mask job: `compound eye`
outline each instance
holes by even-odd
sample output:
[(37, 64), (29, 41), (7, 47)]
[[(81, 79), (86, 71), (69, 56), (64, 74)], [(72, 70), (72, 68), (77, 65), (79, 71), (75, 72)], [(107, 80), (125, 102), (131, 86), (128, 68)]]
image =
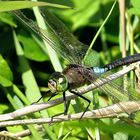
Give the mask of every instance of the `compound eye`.
[(55, 93), (57, 89), (57, 85), (55, 81), (53, 80), (49, 80), (48, 82), (48, 86), (52, 93)]
[(52, 74), (50, 79), (48, 83), (48, 86), (51, 92), (56, 94), (57, 93), (63, 92), (67, 90), (68, 86), (68, 81), (66, 76), (59, 72), (56, 72)]

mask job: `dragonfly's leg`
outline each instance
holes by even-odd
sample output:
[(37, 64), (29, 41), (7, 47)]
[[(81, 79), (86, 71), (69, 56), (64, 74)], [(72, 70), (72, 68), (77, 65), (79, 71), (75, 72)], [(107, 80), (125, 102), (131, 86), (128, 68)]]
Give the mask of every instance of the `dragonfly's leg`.
[(47, 91), (45, 95), (43, 95), (36, 101), (32, 103), (31, 104), (31, 105), (34, 104), (38, 103), (43, 97), (47, 96), (47, 93), (51, 92), (49, 91), (51, 90)]
[(67, 115), (69, 106), (70, 105), (70, 101), (67, 101), (66, 103), (66, 99), (65, 92), (63, 92), (63, 96), (64, 104), (64, 115)]
[[(62, 114), (67, 115), (68, 110), (70, 102), (71, 101), (66, 102), (66, 99), (65, 92), (63, 92), (63, 96), (64, 104), (64, 112), (57, 114), (51, 117), (51, 120), (50, 125), (53, 121), (53, 118), (57, 116), (62, 115)], [(50, 96), (50, 98), (51, 98), (51, 97)]]
[(43, 97), (42, 95), (38, 100), (30, 104), (32, 105), (38, 103)]
[(91, 102), (90, 100), (78, 93), (74, 91), (69, 91), (74, 94), (87, 101), (88, 103), (88, 104), (80, 118), (81, 120), (83, 116), (88, 109)]
[(67, 109), (68, 111), (67, 106), (66, 99), (65, 92), (63, 92), (63, 96), (64, 104), (64, 115), (67, 115)]
[(53, 94), (53, 95), (49, 97), (48, 101), (52, 99), (52, 97), (56, 96), (56, 94)]

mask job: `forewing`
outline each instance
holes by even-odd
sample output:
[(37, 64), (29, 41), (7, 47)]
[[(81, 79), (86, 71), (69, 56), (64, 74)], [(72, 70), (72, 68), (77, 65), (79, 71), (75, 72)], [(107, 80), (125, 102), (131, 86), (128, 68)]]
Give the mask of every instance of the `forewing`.
[[(50, 12), (43, 8), (40, 8), (40, 12), (43, 17), (44, 18), (47, 25), (51, 28), (54, 33), (59, 39), (63, 45), (64, 46), (58, 46), (60, 47), (59, 50), (61, 54), (65, 56), (63, 57), (68, 57), (70, 56), (72, 60), (72, 63), (81, 64), (82, 61), (88, 48), (88, 46), (82, 43), (78, 40), (77, 39), (67, 28), (56, 16), (50, 13)], [(57, 46), (54, 46), (54, 48), (57, 52)], [(63, 51), (63, 54), (62, 53)]]
[[(54, 16), (47, 11), (45, 9), (45, 11), (41, 9), (41, 12), (43, 16), (45, 19), (47, 26), (47, 30), (45, 30), (41, 28), (34, 22), (30, 19), (29, 19), (19, 10), (10, 12), (25, 25), (45, 40), (57, 53), (65, 59), (69, 61), (69, 63), (76, 63), (81, 64), (83, 58), (87, 49), (87, 46), (83, 44), (74, 37), (67, 29), (64, 24), (60, 21)], [(47, 16), (45, 15), (46, 13), (47, 15)]]

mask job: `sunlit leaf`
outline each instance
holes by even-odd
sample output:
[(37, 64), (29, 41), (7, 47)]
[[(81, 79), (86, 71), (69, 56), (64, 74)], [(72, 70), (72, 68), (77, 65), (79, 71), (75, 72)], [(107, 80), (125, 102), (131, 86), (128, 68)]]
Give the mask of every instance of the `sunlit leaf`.
[(20, 34), (18, 37), (22, 44), (24, 49), (24, 53), (26, 57), (32, 60), (38, 61), (42, 62), (41, 61), (49, 60), (48, 59), (47, 55), (46, 55), (35, 41), (26, 34)]
[(4, 87), (8, 87), (12, 85), (12, 82), (0, 75), (0, 85), (2, 85)]
[(10, 68), (7, 63), (1, 55), (0, 56), (0, 75), (2, 76), (1, 79), (2, 77), (10, 81), (14, 80), (13, 79), (13, 75), (11, 70), (10, 69)]
[(21, 9), (34, 7), (35, 6), (47, 6), (61, 8), (69, 8), (71, 7), (61, 5), (55, 4), (44, 2), (40, 2), (26, 1), (3, 1), (5, 2), (0, 2), (0, 12), (4, 12), (8, 11)]

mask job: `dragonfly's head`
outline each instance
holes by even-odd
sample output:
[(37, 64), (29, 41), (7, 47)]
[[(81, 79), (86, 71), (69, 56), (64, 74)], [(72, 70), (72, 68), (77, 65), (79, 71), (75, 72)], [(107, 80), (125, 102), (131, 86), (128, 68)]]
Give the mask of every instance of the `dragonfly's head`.
[(65, 75), (59, 72), (56, 72), (52, 74), (49, 81), (48, 82), (48, 86), (51, 92), (55, 94), (57, 94), (57, 93), (66, 91), (68, 87), (68, 81)]

